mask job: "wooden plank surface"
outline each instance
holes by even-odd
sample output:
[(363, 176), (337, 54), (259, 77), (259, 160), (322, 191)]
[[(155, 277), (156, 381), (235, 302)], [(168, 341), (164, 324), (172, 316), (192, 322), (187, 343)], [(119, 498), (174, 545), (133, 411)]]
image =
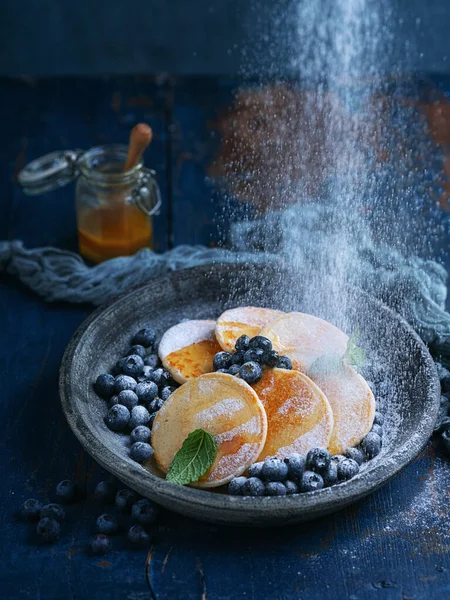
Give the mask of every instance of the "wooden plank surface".
[[(1, 444), (4, 486), (1, 501), (0, 589), (4, 598), (77, 599), (182, 599), (227, 600), (231, 598), (298, 600), (372, 599), (403, 600), (437, 600), (450, 595), (450, 514), (447, 506), (450, 489), (450, 463), (431, 442), (419, 458), (382, 489), (344, 511), (310, 524), (272, 530), (230, 529), (197, 523), (167, 512), (155, 529), (151, 550), (132, 551), (119, 539), (114, 539), (114, 548), (104, 559), (90, 556), (87, 548), (96, 517), (101, 511), (91, 496), (95, 483), (106, 475), (83, 451), (66, 425), (60, 409), (57, 388), (58, 369), (66, 344), (92, 307), (46, 304), (9, 278), (0, 282), (0, 313), (3, 434)], [(53, 244), (68, 248), (76, 248), (72, 188), (39, 198), (26, 198), (12, 186), (11, 175), (17, 164), (59, 146), (87, 146), (107, 140), (125, 139), (131, 123), (146, 117), (162, 138), (150, 160), (163, 175), (172, 172), (169, 188), (173, 187), (172, 219), (173, 242), (214, 242), (215, 232), (204, 177), (216, 145), (208, 119), (229, 103), (235, 84), (215, 80), (179, 81), (165, 93), (153, 80), (108, 79), (31, 82), (2, 82), (3, 104), (1, 119), (4, 134), (0, 186), (0, 239), (22, 238), (27, 245)], [(34, 496), (51, 500), (54, 487), (60, 479), (76, 476), (85, 494), (82, 502), (71, 507), (61, 541), (52, 547), (37, 546), (28, 526), (20, 523), (14, 513), (24, 499)], [(161, 249), (167, 247), (170, 225), (158, 228)], [(182, 158), (198, 146), (194, 161)], [(172, 165), (184, 162), (184, 168), (176, 175)], [(164, 134), (169, 126), (173, 136), (170, 144)]]

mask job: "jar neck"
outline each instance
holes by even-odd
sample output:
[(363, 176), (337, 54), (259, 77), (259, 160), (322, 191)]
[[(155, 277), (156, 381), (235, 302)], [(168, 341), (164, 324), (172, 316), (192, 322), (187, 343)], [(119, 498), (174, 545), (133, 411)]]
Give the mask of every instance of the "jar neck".
[(141, 158), (134, 167), (124, 172), (123, 169), (127, 156), (128, 146), (115, 144), (95, 147), (83, 153), (78, 160), (78, 166), (81, 173), (90, 183), (100, 186), (120, 186), (132, 184), (135, 182), (143, 167), (143, 162)]

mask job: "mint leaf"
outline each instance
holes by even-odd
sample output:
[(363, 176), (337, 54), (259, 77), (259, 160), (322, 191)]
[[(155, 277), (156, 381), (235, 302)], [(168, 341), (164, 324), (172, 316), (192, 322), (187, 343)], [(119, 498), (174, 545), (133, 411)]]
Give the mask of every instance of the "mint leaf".
[(357, 343), (359, 336), (359, 330), (356, 330), (352, 335), (348, 341), (346, 351), (343, 357), (343, 361), (348, 363), (357, 369), (363, 366), (365, 358), (365, 354), (363, 349), (357, 345)]
[(184, 485), (196, 481), (207, 471), (214, 461), (217, 450), (217, 445), (213, 436), (202, 429), (197, 429), (189, 434), (178, 451), (175, 455), (166, 478), (167, 480), (180, 485)]
[(325, 354), (317, 358), (312, 364), (307, 374), (311, 377), (317, 377), (330, 375), (334, 373), (339, 372), (343, 367), (343, 361), (342, 357), (335, 353), (328, 353), (330, 354)]

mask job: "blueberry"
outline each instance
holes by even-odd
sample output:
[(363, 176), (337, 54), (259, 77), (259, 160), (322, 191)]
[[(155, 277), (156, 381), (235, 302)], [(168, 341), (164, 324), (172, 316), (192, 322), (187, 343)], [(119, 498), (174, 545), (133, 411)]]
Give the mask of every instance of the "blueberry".
[(153, 449), (150, 444), (143, 442), (136, 442), (131, 446), (130, 453), (130, 457), (137, 462), (143, 462), (149, 459), (153, 456)]
[(231, 366), (232, 362), (232, 354), (223, 351), (218, 353), (214, 356), (213, 363), (214, 370), (216, 371), (219, 369), (227, 369)]
[(29, 521), (33, 521), (38, 519), (39, 515), (42, 505), (38, 500), (34, 499), (27, 499), (23, 504), (21, 508), (21, 512), (24, 517)]
[(154, 421), (157, 415), (157, 414), (155, 411), (154, 413), (150, 415), (150, 419), (147, 425), (147, 427), (151, 430), (153, 426)]
[(305, 469), (306, 460), (304, 456), (297, 453), (294, 453), (287, 456), (284, 461), (288, 468), (288, 478), (299, 481)]
[(150, 418), (150, 414), (147, 409), (143, 406), (138, 405), (134, 407), (131, 411), (131, 417), (128, 425), (132, 431), (139, 426), (143, 426), (147, 424)]
[(151, 376), (152, 381), (153, 381), (161, 388), (165, 387), (168, 383), (170, 379), (170, 375), (166, 370), (162, 368), (157, 368), (159, 369), (154, 370)]
[(100, 533), (93, 536), (91, 540), (91, 549), (94, 554), (99, 555), (104, 555), (110, 550), (111, 546), (111, 542), (108, 536), (104, 533)]
[(381, 449), (382, 443), (381, 437), (377, 434), (373, 432), (369, 432), (362, 441), (361, 446), (363, 451), (369, 459), (371, 459), (378, 455)]
[(245, 483), (243, 489), (243, 496), (265, 496), (265, 486), (263, 482), (257, 477), (249, 477)]
[(257, 462), (252, 464), (248, 469), (249, 478), (250, 477), (256, 477), (261, 478), (261, 471), (264, 463), (261, 461), (262, 462)]
[(159, 512), (159, 507), (154, 503), (147, 499), (141, 499), (133, 505), (131, 510), (132, 518), (136, 520), (139, 524), (147, 526), (155, 522), (158, 516)]
[[(144, 442), (149, 443), (151, 438), (151, 432), (149, 428), (143, 425), (139, 425), (131, 431), (130, 436), (130, 441), (132, 445), (136, 442)], [(150, 419), (150, 414), (149, 417)]]
[[(381, 425), (375, 424), (373, 424), (371, 431), (377, 434), (381, 437), (383, 432)], [(449, 425), (450, 427), (450, 423), (449, 421)]]
[(163, 401), (166, 401), (174, 391), (174, 387), (173, 389), (171, 386), (167, 386), (163, 388), (160, 393), (160, 396)]
[(249, 349), (250, 338), (249, 336), (244, 334), (245, 335), (242, 335), (236, 340), (235, 347), (237, 351), (242, 351), (244, 352)]
[(136, 354), (137, 355), (131, 355), (126, 358), (123, 365), (122, 369), (124, 374), (135, 378), (141, 374), (143, 370), (144, 366), (143, 360), (140, 356)]
[(115, 484), (110, 481), (102, 481), (97, 484), (94, 493), (94, 495), (97, 500), (103, 503), (108, 504), (113, 503), (114, 501), (117, 490)]
[(338, 480), (338, 461), (332, 459), (327, 469), (322, 475), (324, 487), (329, 487), (336, 484)]
[(253, 362), (262, 363), (264, 356), (264, 351), (259, 348), (252, 348), (248, 350), (244, 353), (244, 355), (243, 360), (244, 364), (248, 362)]
[(345, 481), (350, 479), (359, 473), (359, 466), (357, 462), (351, 458), (346, 458), (339, 462), (337, 466), (338, 476), (338, 481)]
[(110, 398), (114, 394), (115, 386), (115, 379), (113, 375), (109, 374), (102, 374), (98, 376), (94, 385), (94, 388), (97, 394), (102, 398), (106, 400)]
[(135, 391), (137, 384), (136, 380), (132, 377), (125, 375), (118, 375), (115, 379), (115, 390), (118, 395), (121, 391), (128, 390)]
[(147, 403), (151, 402), (158, 394), (158, 386), (152, 381), (148, 381), (146, 382), (142, 382), (137, 385), (135, 392), (140, 402)]
[(249, 343), (249, 347), (250, 349), (254, 348), (258, 348), (262, 350), (266, 353), (271, 351), (272, 349), (272, 343), (268, 338), (259, 335), (252, 338), (251, 339)]
[(41, 540), (47, 543), (52, 543), (58, 540), (60, 536), (60, 525), (56, 519), (45, 517), (41, 518), (37, 524), (36, 530), (37, 534)]
[(62, 506), (58, 504), (54, 503), (43, 505), (39, 513), (40, 519), (47, 518), (54, 519), (60, 523), (64, 521), (65, 517), (65, 512)]
[(150, 536), (141, 525), (133, 525), (128, 532), (128, 539), (133, 545), (140, 546), (147, 546), (150, 542)]
[(292, 369), (292, 363), (288, 356), (279, 356), (278, 361), (276, 366), (279, 368), (290, 370)]
[(138, 499), (136, 494), (132, 491), (125, 488), (120, 490), (116, 493), (115, 500), (115, 504), (116, 508), (123, 512), (129, 512), (132, 506)]
[(155, 413), (159, 411), (162, 406), (163, 406), (164, 402), (162, 399), (157, 397), (149, 404), (148, 409), (150, 413)]
[(236, 364), (234, 364), (228, 369), (227, 373), (233, 376), (234, 376), (238, 375), (240, 370), (240, 365)]
[(261, 478), (266, 481), (282, 481), (286, 479), (288, 475), (288, 468), (287, 464), (280, 459), (275, 457), (271, 457), (266, 459), (261, 469)]
[(228, 494), (231, 495), (238, 496), (243, 495), (244, 487), (245, 484), (247, 480), (247, 478), (243, 476), (239, 476), (241, 477), (236, 477), (232, 479), (228, 485)]
[(128, 424), (130, 417), (130, 412), (124, 405), (120, 404), (116, 404), (110, 408), (105, 418), (105, 422), (108, 428), (113, 431), (118, 432), (124, 430)]
[(263, 359), (263, 364), (269, 367), (273, 368), (277, 366), (279, 358), (278, 352), (274, 351), (276, 350), (272, 350), (270, 351), (265, 353)]
[(286, 486), (286, 491), (287, 495), (290, 495), (298, 493), (298, 488), (297, 484), (293, 481), (292, 480), (288, 480), (284, 482), (285, 488)]
[(137, 379), (139, 383), (152, 381), (152, 376), (153, 370), (150, 366), (145, 365), (141, 374)]
[[(450, 429), (450, 417), (446, 416), (435, 425), (434, 429), (434, 433), (442, 433), (447, 430)], [(376, 432), (374, 433), (379, 433), (377, 432)]]
[(134, 391), (130, 390), (125, 390), (120, 392), (118, 396), (118, 405), (122, 405), (130, 411), (138, 404), (138, 397)]
[(160, 360), (157, 354), (150, 354), (145, 357), (144, 362), (145, 365), (153, 369), (156, 369), (160, 367)]
[(361, 465), (364, 461), (364, 455), (362, 451), (358, 448), (354, 447), (349, 447), (344, 453), (344, 457), (352, 459), (357, 462), (358, 465)]
[(282, 482), (276, 481), (269, 481), (265, 486), (265, 494), (268, 496), (283, 496), (287, 495), (287, 491), (286, 487)]
[(115, 405), (119, 403), (118, 396), (119, 395), (113, 395), (108, 401), (107, 406), (108, 404), (108, 408), (110, 408)]
[(376, 424), (381, 425), (381, 427), (384, 423), (384, 416), (383, 414), (379, 412), (375, 412), (374, 420), (373, 423)]
[(127, 357), (131, 355), (137, 355), (141, 357), (143, 360), (146, 356), (146, 349), (141, 345), (138, 344), (134, 345), (130, 348), (129, 349), (125, 355), (125, 357)]
[(113, 369), (112, 368), (112, 373), (116, 376), (122, 374), (122, 368), (126, 357), (121, 357), (116, 363)]
[(216, 373), (229, 374), (229, 370), (225, 368), (220, 368), (222, 369), (218, 369), (215, 371)]
[(306, 469), (321, 473), (325, 472), (331, 460), (331, 456), (329, 452), (324, 448), (312, 448), (308, 453), (306, 457)]
[(447, 455), (450, 456), (450, 430), (446, 430), (441, 435), (444, 447), (445, 450)]
[(261, 366), (255, 362), (246, 362), (240, 367), (239, 372), (239, 376), (246, 382), (250, 384), (257, 383), (261, 379), (263, 374)]
[(118, 521), (115, 516), (105, 513), (97, 517), (96, 524), (98, 532), (103, 534), (112, 535), (116, 534), (119, 530), (119, 525)]
[(323, 479), (321, 475), (312, 471), (306, 470), (303, 474), (301, 479), (299, 483), (299, 488), (300, 492), (304, 493), (308, 492), (322, 489), (324, 487), (324, 483)]
[(56, 489), (56, 495), (60, 500), (68, 503), (74, 501), (76, 494), (76, 485), (73, 481), (67, 480), (63, 480), (57, 484)]
[(244, 355), (245, 353), (241, 351), (237, 352), (235, 352), (235, 353), (231, 355), (231, 366), (236, 365), (242, 365), (244, 361)]
[(147, 348), (151, 346), (155, 343), (156, 339), (156, 334), (155, 330), (151, 327), (147, 326), (136, 333), (132, 339), (132, 343), (135, 344), (141, 345)]

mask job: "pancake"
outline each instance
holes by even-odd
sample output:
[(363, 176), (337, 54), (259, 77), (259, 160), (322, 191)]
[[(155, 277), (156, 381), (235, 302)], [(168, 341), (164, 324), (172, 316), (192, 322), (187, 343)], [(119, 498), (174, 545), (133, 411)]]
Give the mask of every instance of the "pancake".
[(260, 331), (260, 335), (267, 337), (272, 341), (274, 349), (290, 358), (294, 369), (307, 373), (313, 362), (318, 358), (326, 354), (336, 354), (343, 356), (347, 348), (348, 336), (332, 324), (315, 316), (298, 312), (292, 312), (281, 316), (270, 322)]
[(333, 428), (333, 414), (326, 397), (316, 384), (304, 374), (294, 370), (275, 369), (265, 370), (262, 380), (253, 386), (267, 413), (268, 431), (265, 446), (259, 458), (261, 460), (268, 456), (276, 456), (283, 458), (292, 453), (306, 454), (311, 448), (320, 447), (328, 447)]
[(334, 415), (334, 427), (328, 449), (333, 454), (342, 453), (348, 448), (359, 444), (365, 435), (371, 430), (375, 413), (375, 400), (372, 392), (366, 381), (350, 365), (346, 365), (338, 372), (313, 376), (314, 380), (327, 397)]
[(159, 356), (165, 368), (170, 372), (173, 379), (179, 383), (183, 383), (190, 379), (212, 371), (214, 354), (222, 350), (215, 337), (215, 320), (190, 320), (176, 325), (165, 332), (159, 345)]
[(284, 314), (282, 311), (271, 309), (255, 307), (238, 307), (224, 312), (217, 321), (216, 328), (216, 337), (222, 349), (234, 353), (236, 340), (242, 335), (247, 334), (250, 338), (259, 334), (261, 329), (268, 323), (277, 317)]
[(227, 374), (211, 373), (190, 380), (173, 393), (158, 412), (152, 430), (152, 443), (154, 450), (154, 456), (159, 466), (164, 472), (168, 471), (175, 455), (182, 445), (188, 434), (199, 428), (203, 429), (213, 435), (217, 443), (217, 455), (210, 469), (194, 485), (198, 487), (209, 488), (220, 486), (243, 473), (251, 464), (257, 460), (265, 443), (267, 432), (267, 418), (263, 406), (254, 390), (242, 380)]

